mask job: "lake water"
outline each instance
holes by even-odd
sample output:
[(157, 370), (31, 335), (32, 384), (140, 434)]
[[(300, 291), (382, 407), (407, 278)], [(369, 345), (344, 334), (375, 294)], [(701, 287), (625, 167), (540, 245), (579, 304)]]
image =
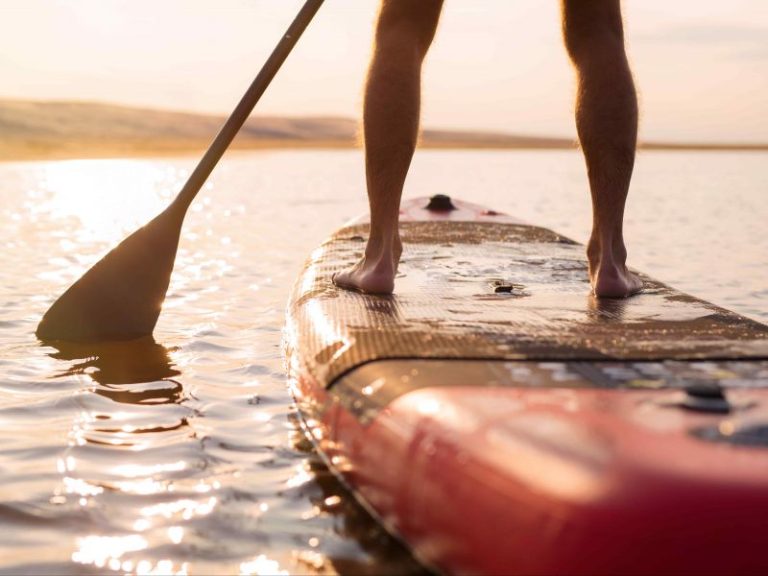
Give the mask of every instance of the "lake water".
[[(361, 155), (355, 151), (285, 151), (232, 154), (220, 164), (188, 215), (168, 298), (153, 341), (58, 350), (40, 344), (32, 334), (40, 317), (58, 295), (108, 249), (167, 204), (196, 162), (195, 158), (0, 163), (0, 239), (4, 247), (0, 307), (0, 573), (274, 574), (279, 573), (417, 573), (420, 569), (399, 546), (381, 531), (330, 476), (297, 428), (282, 359), (281, 341), (287, 292), (310, 251), (345, 220), (366, 210)], [(644, 152), (639, 156), (625, 225), (631, 265), (681, 289), (768, 323), (768, 153)], [(478, 202), (583, 241), (588, 236), (590, 211), (583, 162), (577, 151), (424, 151), (417, 154), (405, 196), (443, 193)]]

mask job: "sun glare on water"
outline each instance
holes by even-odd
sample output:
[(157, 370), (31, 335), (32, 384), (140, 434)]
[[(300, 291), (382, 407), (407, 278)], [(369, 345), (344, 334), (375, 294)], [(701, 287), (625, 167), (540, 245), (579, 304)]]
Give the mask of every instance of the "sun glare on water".
[(45, 163), (39, 184), (46, 200), (40, 207), (57, 219), (75, 218), (79, 220), (76, 232), (81, 240), (100, 242), (115, 242), (147, 222), (165, 208), (181, 187), (188, 174), (185, 170), (179, 169), (164, 162), (140, 160), (75, 160)]

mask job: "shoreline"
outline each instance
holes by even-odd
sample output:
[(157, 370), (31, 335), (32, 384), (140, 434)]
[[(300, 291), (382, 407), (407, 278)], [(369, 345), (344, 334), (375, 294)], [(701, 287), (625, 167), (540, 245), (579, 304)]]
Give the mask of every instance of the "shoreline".
[[(225, 120), (224, 116), (132, 107), (96, 102), (14, 100), (0, 98), (0, 162), (19, 161), (38, 161), (81, 158), (130, 158), (202, 155)], [(309, 116), (304, 117), (254, 116), (247, 120), (230, 146), (230, 150), (285, 150), (360, 149), (362, 144), (359, 119), (343, 117)], [(565, 136), (522, 134), (466, 129), (444, 129), (424, 127), (420, 134), (419, 147), (423, 149), (453, 150), (574, 150), (578, 148), (575, 135)], [(726, 151), (768, 151), (768, 142), (670, 142), (649, 140), (640, 143), (639, 150)]]
[[(52, 161), (56, 160), (190, 156), (202, 156), (210, 142), (199, 140), (169, 141), (163, 140), (138, 142), (124, 141), (60, 142), (34, 142), (14, 143), (6, 141), (0, 143), (0, 162)], [(237, 152), (298, 150), (360, 150), (363, 146), (347, 140), (276, 140), (234, 141), (228, 151)], [(427, 140), (419, 143), (418, 148), (424, 150), (578, 150), (576, 142), (568, 144), (534, 143), (508, 143), (488, 141), (475, 141), (447, 140), (433, 141)], [(678, 144), (650, 142), (638, 145), (638, 151), (742, 152), (768, 152), (768, 145), (737, 144), (733, 145), (713, 144)]]

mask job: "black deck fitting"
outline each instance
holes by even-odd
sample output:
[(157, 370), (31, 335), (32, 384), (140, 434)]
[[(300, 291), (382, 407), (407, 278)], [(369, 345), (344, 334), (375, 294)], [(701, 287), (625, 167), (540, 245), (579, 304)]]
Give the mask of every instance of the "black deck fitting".
[(442, 194), (436, 194), (430, 198), (429, 202), (425, 208), (430, 211), (439, 212), (445, 212), (455, 210), (457, 209), (449, 196)]

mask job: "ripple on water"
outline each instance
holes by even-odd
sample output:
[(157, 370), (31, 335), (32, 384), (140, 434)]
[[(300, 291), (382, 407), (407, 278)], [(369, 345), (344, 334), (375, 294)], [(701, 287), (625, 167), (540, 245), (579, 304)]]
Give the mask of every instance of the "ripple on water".
[(202, 352), (214, 354), (213, 359), (218, 359), (218, 354), (223, 354), (223, 355), (235, 353), (238, 348), (214, 342), (210, 340), (196, 339), (184, 347), (184, 354)]

